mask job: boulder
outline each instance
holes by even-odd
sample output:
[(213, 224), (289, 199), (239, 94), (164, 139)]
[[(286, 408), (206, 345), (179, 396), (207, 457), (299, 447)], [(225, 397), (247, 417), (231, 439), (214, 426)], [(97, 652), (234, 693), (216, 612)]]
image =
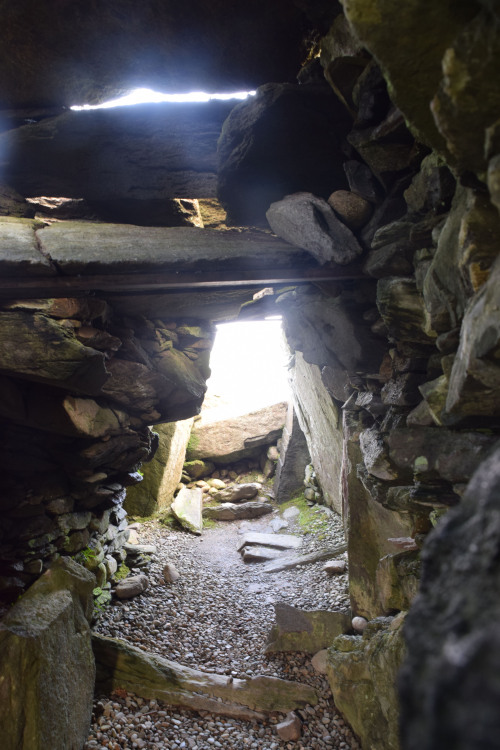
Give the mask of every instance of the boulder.
[(302, 651), (313, 654), (324, 648), (329, 647), (337, 636), (350, 630), (350, 618), (348, 614), (323, 610), (309, 611), (300, 610), (279, 601), (275, 606), (276, 623), (269, 634), (264, 653), (271, 653), (283, 651)]
[[(275, 444), (281, 434), (285, 420), (287, 404), (283, 402), (249, 414), (214, 422), (204, 422), (203, 418), (195, 423), (186, 455), (188, 461), (198, 459), (209, 460), (217, 464), (223, 464), (232, 463), (245, 457), (253, 457), (259, 455), (261, 446)], [(253, 441), (253, 445), (246, 444)]]
[(260, 517), (264, 515), (272, 513), (273, 509), (271, 503), (260, 501), (246, 502), (236, 504), (228, 502), (223, 503), (218, 507), (205, 507), (203, 510), (203, 517), (219, 521), (231, 521), (249, 519)]
[(183, 471), (189, 476), (192, 481), (195, 481), (211, 474), (215, 470), (215, 466), (212, 462), (199, 460), (187, 461), (183, 464)]
[(361, 255), (363, 251), (356, 238), (346, 224), (339, 220), (332, 208), (326, 201), (310, 193), (304, 192), (299, 192), (287, 196), (282, 200), (272, 203), (266, 213), (267, 220), (274, 233), (294, 245), (306, 250), (317, 259), (320, 264), (332, 262), (343, 265), (351, 262)]
[(90, 621), (93, 609), (92, 591), (95, 585), (94, 576), (68, 557), (60, 559), (52, 565), (10, 610), (0, 623), (0, 645), (2, 653), (0, 672), (0, 697), (3, 709), (0, 713), (0, 728), (5, 748), (19, 748), (23, 750), (41, 750), (49, 747), (55, 750), (79, 750), (87, 739), (90, 727), (95, 676), (95, 667), (91, 644)]
[(148, 587), (149, 581), (145, 573), (132, 576), (128, 576), (117, 584), (115, 590), (116, 594), (119, 599), (127, 599), (132, 598), (144, 592)]
[(311, 461), (306, 438), (300, 426), (297, 415), (290, 401), (287, 411), (285, 424), (282, 434), (279, 457), (276, 468), (276, 474), (273, 486), (274, 495), (277, 503), (286, 502), (299, 493), (303, 487), (305, 468)]
[(260, 483), (255, 482), (253, 483), (239, 484), (231, 485), (226, 488), (219, 491), (213, 496), (215, 500), (219, 502), (236, 503), (240, 502), (240, 501), (254, 498), (258, 493), (261, 488)]
[(203, 491), (199, 488), (182, 488), (176, 497), (171, 507), (172, 513), (182, 526), (197, 535), (201, 535), (203, 527), (202, 513)]
[(372, 204), (364, 198), (354, 192), (339, 190), (331, 194), (328, 199), (328, 203), (343, 223), (350, 229), (355, 231), (363, 227), (371, 217), (373, 210)]
[(331, 687), (335, 704), (361, 741), (362, 746), (380, 750), (399, 750), (399, 705), (397, 691), (397, 677), (405, 651), (401, 625), (405, 618), (399, 616), (395, 618), (379, 618), (367, 624), (363, 636), (339, 635), (328, 650), (327, 665), (327, 677)]
[(333, 190), (346, 187), (346, 180), (341, 167), (342, 161), (340, 142), (348, 127), (348, 113), (328, 86), (313, 84), (301, 85), (270, 83), (258, 88), (256, 96), (236, 106), (224, 124), (219, 142), (218, 197), (227, 212), (230, 223), (253, 225), (265, 224), (265, 213), (271, 203), (300, 190), (310, 192), (326, 199)]
[(326, 563), (323, 567), (324, 572), (329, 576), (339, 575), (345, 573), (347, 568), (347, 563), (343, 560), (333, 560)]
[(242, 680), (222, 675), (201, 672), (139, 649), (124, 641), (95, 634), (93, 638), (93, 646), (96, 659), (98, 688), (107, 694), (119, 688), (144, 698), (161, 700), (170, 705), (248, 720), (263, 720), (269, 712), (284, 712), (318, 703), (318, 695), (314, 689), (306, 685), (273, 677), (258, 676)]
[(158, 433), (159, 439), (158, 448), (152, 460), (142, 466), (143, 479), (140, 483), (127, 489), (127, 494), (124, 506), (128, 513), (142, 517), (152, 515), (155, 511), (167, 509), (171, 506), (176, 488), (181, 478), (183, 467), (184, 455), (191, 431), (193, 420), (189, 419), (176, 422), (156, 425), (154, 430)]

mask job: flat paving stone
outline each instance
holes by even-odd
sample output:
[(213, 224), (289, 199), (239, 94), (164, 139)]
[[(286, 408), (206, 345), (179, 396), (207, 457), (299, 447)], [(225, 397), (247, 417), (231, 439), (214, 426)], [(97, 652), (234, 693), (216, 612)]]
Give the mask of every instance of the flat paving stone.
[(248, 532), (243, 535), (237, 547), (238, 551), (247, 545), (251, 545), (266, 546), (281, 549), (296, 549), (302, 546), (302, 538), (293, 535), (277, 534), (271, 534), (256, 532)]

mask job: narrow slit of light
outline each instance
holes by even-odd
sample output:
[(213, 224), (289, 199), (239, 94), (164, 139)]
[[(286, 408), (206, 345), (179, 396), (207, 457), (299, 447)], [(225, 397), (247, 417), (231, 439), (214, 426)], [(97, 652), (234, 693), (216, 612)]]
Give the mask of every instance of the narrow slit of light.
[(255, 95), (256, 91), (244, 91), (228, 93), (215, 93), (211, 94), (204, 92), (197, 92), (166, 94), (158, 92), (145, 88), (139, 88), (122, 97), (97, 105), (88, 105), (90, 104), (72, 106), (71, 110), (77, 111), (109, 108), (146, 103), (175, 102), (181, 103), (202, 102), (208, 102), (212, 100), (243, 100), (251, 96)]

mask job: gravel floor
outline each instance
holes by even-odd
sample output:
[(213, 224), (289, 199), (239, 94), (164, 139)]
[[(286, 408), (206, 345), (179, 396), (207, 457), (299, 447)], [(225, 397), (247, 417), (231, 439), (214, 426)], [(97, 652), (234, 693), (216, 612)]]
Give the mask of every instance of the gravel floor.
[[(149, 569), (150, 586), (143, 595), (127, 601), (114, 600), (98, 620), (95, 630), (100, 633), (126, 639), (137, 646), (201, 670), (240, 677), (262, 674), (305, 682), (317, 688), (322, 697), (318, 705), (297, 712), (303, 721), (302, 739), (289, 743), (277, 735), (275, 725), (285, 718), (279, 713), (262, 724), (174, 709), (155, 701), (147, 701), (121, 691), (110, 696), (99, 696), (96, 702), (92, 731), (84, 749), (97, 748), (146, 748), (153, 750), (180, 748), (203, 750), (210, 748), (276, 750), (284, 748), (308, 749), (339, 748), (357, 750), (359, 745), (335, 709), (328, 683), (312, 666), (310, 656), (303, 653), (263, 655), (267, 635), (274, 621), (274, 602), (281, 601), (300, 608), (348, 610), (347, 575), (326, 577), (322, 562), (276, 573), (263, 573), (262, 563), (244, 564), (235, 548), (244, 530), (269, 531), (269, 522), (279, 514), (277, 510), (273, 515), (249, 522), (219, 523), (205, 530), (202, 537), (195, 537), (185, 532), (166, 529), (153, 522), (142, 524), (139, 534), (139, 542), (156, 545), (157, 552)], [(316, 511), (322, 540), (314, 533), (303, 534), (303, 553), (343, 541), (342, 526), (336, 515), (318, 507)], [(162, 569), (166, 562), (174, 563), (182, 576), (175, 584), (165, 585), (162, 578)], [(291, 518), (285, 533), (302, 533)]]

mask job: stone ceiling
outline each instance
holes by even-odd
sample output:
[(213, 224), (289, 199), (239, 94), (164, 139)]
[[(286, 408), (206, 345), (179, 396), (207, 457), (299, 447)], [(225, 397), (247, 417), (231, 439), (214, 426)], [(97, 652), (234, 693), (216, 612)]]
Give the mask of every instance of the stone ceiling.
[(175, 0), (109, 0), (104, 3), (93, 0), (19, 0), (14, 3), (2, 3), (2, 43), (0, 47), (0, 106), (4, 108), (28, 108), (93, 103), (105, 100), (137, 87), (146, 86), (169, 92), (194, 90), (225, 91), (251, 89), (268, 81), (293, 80), (304, 57), (303, 40), (310, 28), (305, 13), (288, 0), (250, 0), (239, 2), (192, 0), (188, 3), (179, 3)]

